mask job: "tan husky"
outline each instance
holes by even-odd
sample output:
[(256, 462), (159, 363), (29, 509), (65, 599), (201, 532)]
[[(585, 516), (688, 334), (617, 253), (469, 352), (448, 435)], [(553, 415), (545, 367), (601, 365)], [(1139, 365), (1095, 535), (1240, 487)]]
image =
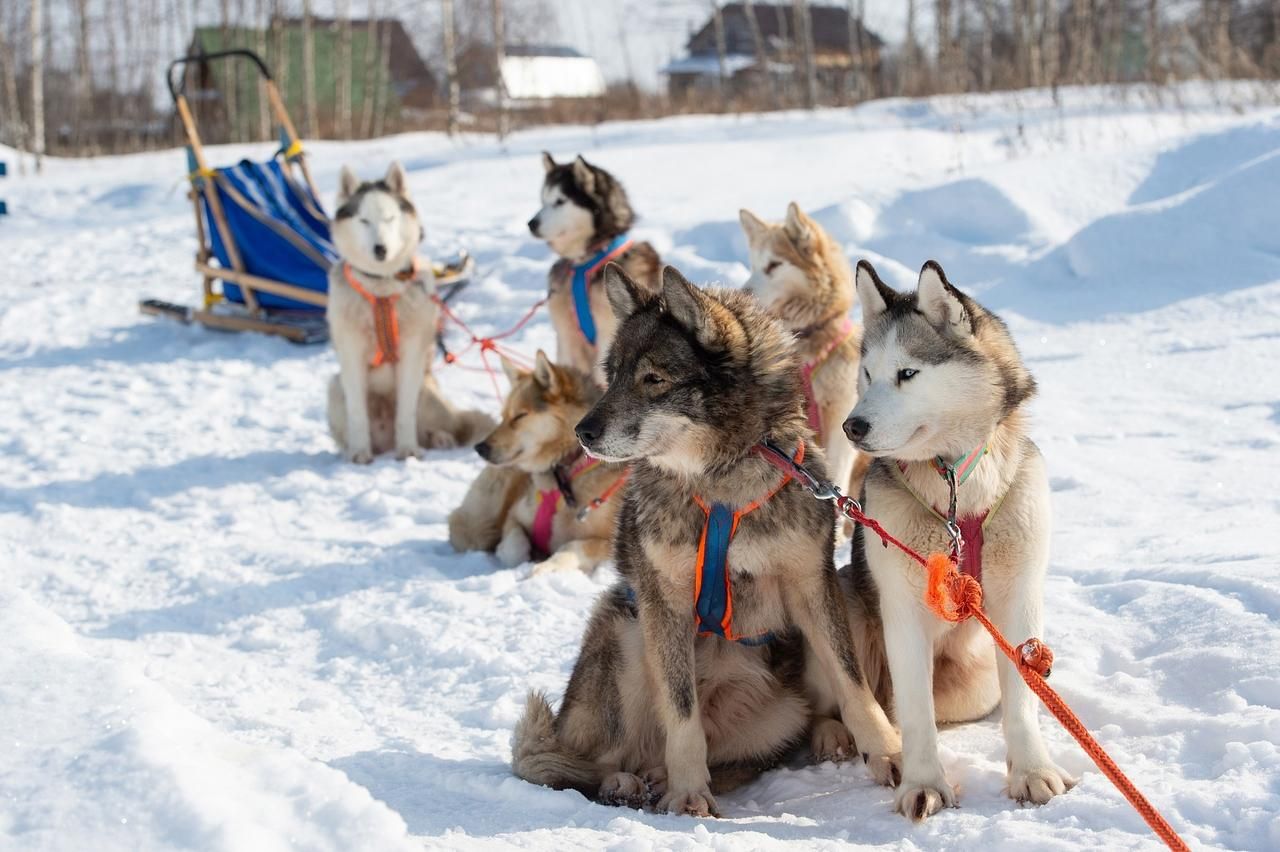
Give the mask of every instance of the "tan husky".
[(858, 494), (869, 457), (861, 456), (842, 435), (841, 425), (856, 402), (861, 329), (849, 316), (854, 296), (853, 275), (848, 261), (839, 245), (792, 201), (782, 224), (765, 222), (746, 209), (740, 211), (740, 222), (748, 241), (752, 273), (746, 285), (764, 307), (794, 334), (805, 388), (808, 420), (826, 454), (833, 481), (852, 494)]
[(435, 284), (429, 263), (419, 263), (415, 255), (423, 232), (407, 191), (405, 173), (399, 163), (393, 163), (382, 181), (362, 182), (344, 166), (331, 235), (342, 260), (331, 268), (326, 316), (340, 371), (329, 383), (328, 420), (332, 436), (347, 459), (361, 464), (394, 448), (398, 458), (421, 457), (424, 448), (447, 448), (474, 441), (492, 427), (492, 420), (479, 411), (459, 411), (442, 396), (429, 368), (436, 344), (438, 309), (433, 300)]
[[(506, 504), (507, 508), (500, 522), (500, 537), (494, 548), (499, 559), (510, 568), (536, 559), (533, 574), (570, 570), (590, 571), (609, 557), (615, 515), (622, 498), (617, 495), (627, 479), (627, 467), (587, 457), (572, 430), (600, 395), (593, 382), (579, 372), (552, 364), (542, 351), (538, 351), (533, 371), (522, 370), (503, 360), (512, 388), (504, 404), (502, 420), (475, 450), (495, 467), (522, 472), (524, 477), (482, 477), (472, 489)], [(492, 507), (485, 507), (469, 494), (463, 506), (450, 517), (451, 531), (491, 525)]]

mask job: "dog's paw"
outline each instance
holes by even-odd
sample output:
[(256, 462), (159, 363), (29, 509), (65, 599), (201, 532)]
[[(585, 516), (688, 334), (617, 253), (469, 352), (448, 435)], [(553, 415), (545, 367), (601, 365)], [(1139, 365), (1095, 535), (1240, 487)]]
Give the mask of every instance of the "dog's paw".
[(495, 551), (497, 557), (504, 566), (511, 568), (521, 565), (530, 560), (531, 550), (528, 540), (521, 536), (508, 535), (500, 541)]
[(396, 454), (396, 458), (402, 461), (410, 458), (421, 459), (424, 457), (424, 451), (422, 447), (411, 445), (397, 448)]
[(599, 789), (598, 798), (601, 803), (605, 804), (639, 809), (648, 804), (650, 796), (648, 785), (642, 777), (629, 772), (615, 772), (605, 778)]
[(956, 796), (953, 789), (940, 774), (936, 779), (924, 780), (904, 779), (895, 794), (895, 810), (913, 821), (919, 821), (937, 812), (943, 807), (956, 807)]
[(853, 737), (841, 721), (831, 718), (822, 718), (816, 721), (811, 732), (810, 742), (813, 759), (817, 762), (833, 761), (842, 762), (850, 758), (855, 754)]
[(666, 793), (667, 787), (667, 772), (665, 766), (656, 766), (646, 771), (642, 776), (647, 786), (651, 805), (655, 805)]
[(697, 791), (676, 791), (668, 792), (661, 797), (656, 807), (658, 811), (673, 814), (700, 817), (719, 817), (719, 811), (715, 799), (706, 787)]
[(357, 464), (370, 464), (373, 459), (373, 452), (368, 448), (350, 448), (345, 453), (345, 458), (350, 462)]
[(902, 756), (900, 752), (892, 754), (869, 752), (863, 752), (862, 756), (870, 774), (877, 784), (893, 788), (899, 785), (902, 775)]
[(1076, 782), (1061, 769), (1051, 763), (1045, 766), (1030, 768), (1011, 767), (1007, 777), (1009, 796), (1019, 802), (1043, 805), (1055, 796), (1060, 795), (1075, 786)]
[(458, 444), (456, 437), (450, 432), (445, 430), (430, 430), (425, 433), (424, 442), (425, 446), (432, 449), (439, 449), (444, 450), (457, 448)]
[(579, 561), (574, 554), (561, 551), (554, 554), (542, 561), (535, 564), (532, 569), (530, 575), (532, 577), (555, 573), (575, 571), (580, 569)]

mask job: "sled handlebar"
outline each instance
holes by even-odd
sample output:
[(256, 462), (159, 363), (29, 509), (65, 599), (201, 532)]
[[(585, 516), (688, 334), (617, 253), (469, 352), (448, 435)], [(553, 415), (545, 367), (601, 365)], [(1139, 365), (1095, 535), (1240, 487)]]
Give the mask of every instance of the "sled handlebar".
[(230, 49), (218, 51), (194, 54), (175, 59), (169, 66), (166, 72), (166, 81), (169, 92), (175, 103), (184, 92), (186, 83), (185, 76), (181, 76), (175, 81), (174, 71), (180, 69), (191, 63), (201, 63), (213, 60), (238, 57), (250, 60), (255, 65), (262, 76), (267, 81), (272, 81), (273, 77), (265, 61), (256, 52), (246, 49)]

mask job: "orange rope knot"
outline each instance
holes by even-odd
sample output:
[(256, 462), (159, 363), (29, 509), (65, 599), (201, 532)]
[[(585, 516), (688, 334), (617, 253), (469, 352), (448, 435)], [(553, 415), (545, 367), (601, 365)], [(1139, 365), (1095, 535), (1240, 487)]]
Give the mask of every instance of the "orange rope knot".
[(1054, 656), (1052, 650), (1045, 644), (1033, 637), (1028, 639), (1017, 648), (1018, 655), (1022, 662), (1022, 665), (1034, 671), (1043, 678), (1048, 678), (1051, 672)]
[(478, 341), (482, 351), (497, 351), (497, 344), (492, 338), (480, 338)]
[(940, 618), (949, 622), (960, 622), (972, 616), (981, 609), (983, 596), (980, 583), (973, 577), (958, 571), (954, 560), (946, 554), (936, 552), (929, 555), (926, 561), (927, 577), (925, 595), (925, 601), (931, 611)]

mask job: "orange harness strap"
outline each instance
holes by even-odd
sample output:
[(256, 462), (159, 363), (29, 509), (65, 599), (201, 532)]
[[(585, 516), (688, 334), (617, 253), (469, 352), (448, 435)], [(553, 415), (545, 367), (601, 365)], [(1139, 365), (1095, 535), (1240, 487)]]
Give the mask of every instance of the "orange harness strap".
[[(343, 271), (347, 282), (355, 291), (369, 303), (373, 312), (377, 349), (370, 361), (371, 367), (397, 363), (399, 358), (399, 324), (396, 306), (400, 294), (383, 297), (377, 297), (370, 293), (360, 284), (352, 273), (351, 264), (344, 264)], [(416, 275), (417, 265), (416, 260), (409, 269), (394, 276), (399, 280), (412, 280)]]

